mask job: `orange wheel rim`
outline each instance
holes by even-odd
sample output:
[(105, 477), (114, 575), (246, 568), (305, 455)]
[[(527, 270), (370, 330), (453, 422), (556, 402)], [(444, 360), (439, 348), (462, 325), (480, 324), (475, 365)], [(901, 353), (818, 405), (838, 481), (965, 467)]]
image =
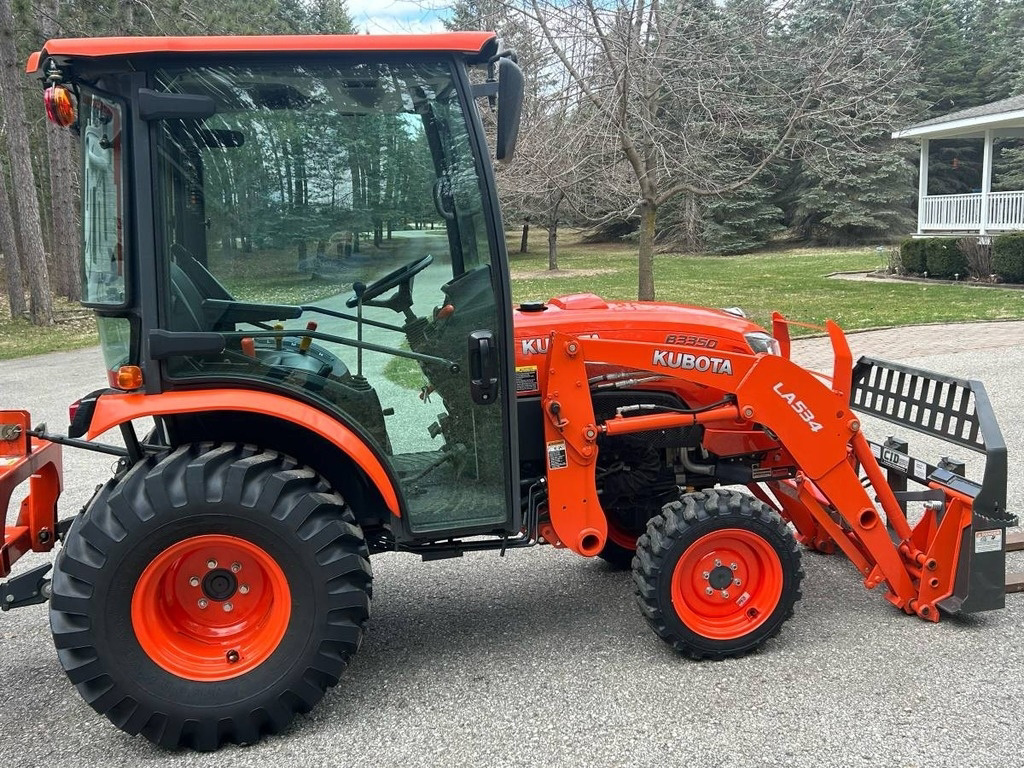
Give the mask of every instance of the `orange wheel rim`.
[(285, 633), (291, 614), (291, 596), (287, 580), (279, 564), (262, 548), (240, 538), (223, 535), (203, 535), (182, 540), (157, 555), (144, 570), (134, 590), (131, 607), (132, 626), (141, 648), (155, 664), (176, 676), (192, 680), (210, 682), (234, 678), (256, 668), (274, 653)]
[(671, 577), (671, 600), (677, 615), (690, 630), (704, 637), (719, 640), (730, 640), (740, 638), (766, 622), (780, 602), (783, 586), (783, 569), (777, 553), (765, 539), (747, 530), (730, 528), (718, 530), (703, 536), (688, 547), (677, 562)]

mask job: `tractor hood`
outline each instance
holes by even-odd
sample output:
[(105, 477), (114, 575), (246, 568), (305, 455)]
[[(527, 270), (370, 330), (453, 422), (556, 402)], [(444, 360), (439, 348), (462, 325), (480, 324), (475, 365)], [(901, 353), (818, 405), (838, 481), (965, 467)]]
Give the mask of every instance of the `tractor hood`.
[(514, 309), (514, 319), (517, 363), (524, 364), (537, 361), (530, 359), (546, 353), (550, 333), (555, 330), (580, 336), (657, 343), (726, 351), (751, 352), (745, 334), (766, 332), (762, 327), (726, 311), (692, 306), (653, 302), (627, 301), (607, 301), (593, 294), (574, 294), (554, 298), (546, 302), (523, 303)]

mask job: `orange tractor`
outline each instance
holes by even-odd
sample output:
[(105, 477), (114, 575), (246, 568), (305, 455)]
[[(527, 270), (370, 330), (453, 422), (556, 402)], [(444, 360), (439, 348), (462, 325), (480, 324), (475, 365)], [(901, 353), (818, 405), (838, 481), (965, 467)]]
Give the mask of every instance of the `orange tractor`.
[[(779, 632), (801, 595), (801, 547), (843, 552), (898, 610), (924, 618), (1003, 607), (1006, 527), (1006, 450), (982, 385), (874, 360), (853, 361), (840, 328), (827, 324), (836, 362), (829, 376), (792, 363), (786, 320), (777, 316), (770, 334), (739, 312), (571, 295), (512, 307), (503, 229), (478, 101), (492, 102), (498, 160), (512, 156), (519, 120), (523, 76), (490, 32), (441, 35), (53, 40), (29, 60), (28, 70), (42, 80), (46, 114), (81, 138), (84, 304), (95, 310), (109, 381), (74, 404), (67, 436), (32, 428), (27, 412), (0, 411), (0, 503), (6, 508), (17, 484), (30, 480), (16, 523), (5, 528), (0, 576), (24, 553), (61, 547), (53, 561), (0, 584), (3, 609), (47, 601), (58, 658), (85, 700), (119, 727), (163, 745), (213, 749), (225, 741), (252, 742), (311, 708), (338, 679), (363, 638), (371, 602), (371, 554), (396, 550), (434, 559), (547, 544), (632, 569), (640, 610), (658, 635), (686, 656), (715, 659), (748, 653)], [(58, 520), (62, 444), (119, 455), (116, 472), (78, 515)], [(898, 424), (984, 456), (984, 478), (976, 483), (951, 459), (934, 465), (910, 456), (901, 441), (870, 442), (861, 427), (861, 414)], [(124, 449), (93, 441), (117, 428)]]

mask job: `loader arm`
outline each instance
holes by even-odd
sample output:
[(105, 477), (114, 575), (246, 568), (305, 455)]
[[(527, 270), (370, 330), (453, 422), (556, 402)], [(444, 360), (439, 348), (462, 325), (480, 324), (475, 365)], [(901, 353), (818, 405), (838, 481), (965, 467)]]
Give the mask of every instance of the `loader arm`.
[[(777, 507), (805, 544), (826, 551), (838, 546), (859, 569), (869, 589), (884, 583), (888, 589), (887, 599), (902, 610), (928, 620), (938, 620), (940, 607), (949, 612), (971, 609), (965, 602), (968, 583), (978, 609), (1002, 605), (1003, 580), (979, 579), (970, 573), (972, 528), (979, 524), (997, 531), (1014, 521), (1008, 516), (975, 520), (972, 507), (982, 488), (944, 469), (920, 478), (941, 501), (912, 526), (885, 475), (851, 405), (851, 395), (861, 392), (855, 387), (849, 347), (839, 327), (831, 322), (827, 328), (835, 352), (835, 369), (831, 378), (813, 373), (784, 356), (700, 350), (638, 342), (581, 338), (553, 332), (541, 378), (547, 447), (549, 507), (553, 529), (565, 546), (587, 556), (603, 547), (607, 530), (594, 482), (598, 435), (616, 435), (700, 424), (744, 429), (761, 428), (778, 440), (779, 451), (798, 468), (794, 479), (769, 482), (774, 500), (755, 484), (759, 496)], [(625, 416), (622, 412), (602, 423), (595, 418), (587, 378), (586, 363), (600, 362), (677, 378), (722, 392), (721, 405), (692, 412), (664, 412)], [(999, 595), (977, 595), (982, 583)], [(910, 419), (899, 419), (900, 423), (916, 428)], [(781, 347), (788, 352), (788, 338)]]

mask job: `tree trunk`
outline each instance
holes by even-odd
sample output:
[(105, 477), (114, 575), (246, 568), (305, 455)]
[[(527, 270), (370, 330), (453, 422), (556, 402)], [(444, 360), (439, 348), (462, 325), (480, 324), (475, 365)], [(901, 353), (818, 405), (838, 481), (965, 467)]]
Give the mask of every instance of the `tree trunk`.
[(657, 205), (653, 201), (644, 200), (640, 206), (641, 217), (638, 264), (638, 300), (655, 300), (653, 252), (656, 226)]
[(37, 189), (31, 159), (24, 102), (18, 86), (22, 76), (14, 41), (14, 19), (10, 0), (0, 0), (0, 98), (4, 105), (7, 137), (7, 146), (12, 172), (12, 188), (18, 191), (13, 200), (21, 236), (20, 240), (29, 283), (31, 323), (38, 325), (51, 325), (53, 321), (53, 305), (42, 237)]
[(27, 307), (25, 302), (24, 289), (19, 253), (16, 238), (12, 213), (8, 193), (6, 174), (0, 173), (0, 251), (4, 258), (3, 263), (6, 281), (6, 289), (10, 306), (11, 318), (18, 318), (25, 314)]
[(47, 142), (51, 159), (50, 170), (51, 214), (53, 231), (51, 240), (57, 292), (72, 301), (79, 301), (81, 297), (81, 282), (80, 271), (81, 257), (77, 221), (77, 175), (74, 171), (76, 154), (73, 136), (69, 130), (47, 122)]
[(557, 251), (557, 221), (548, 227), (548, 269), (552, 271), (558, 270)]
[(565, 197), (564, 193), (557, 189), (554, 193), (551, 208), (547, 219), (548, 223), (547, 227), (548, 237), (548, 270), (553, 271), (558, 270), (557, 253), (557, 236), (559, 220), (559, 212), (560, 206)]
[(522, 232), (520, 247), (519, 252), (523, 254), (528, 253), (528, 248), (529, 222), (524, 222)]
[(703, 250), (703, 241), (701, 229), (703, 221), (696, 197), (690, 193), (685, 193), (683, 200), (684, 232), (684, 246), (688, 251), (697, 252)]

